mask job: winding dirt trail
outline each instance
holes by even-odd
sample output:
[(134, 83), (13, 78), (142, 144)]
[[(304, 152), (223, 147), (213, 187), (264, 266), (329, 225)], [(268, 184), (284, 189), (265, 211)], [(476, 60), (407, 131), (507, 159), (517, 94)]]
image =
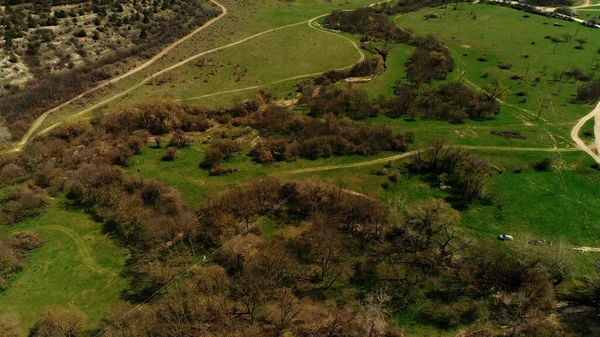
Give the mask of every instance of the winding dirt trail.
[[(221, 91), (185, 99), (179, 99), (175, 101), (190, 101), (221, 95), (234, 93), (257, 89), (261, 87), (267, 86), (300, 79), (318, 76), (324, 72), (316, 72), (318, 73), (303, 74), (271, 82), (243, 88)], [(349, 69), (358, 63), (363, 62), (366, 57), (364, 53), (358, 45), (352, 40), (342, 35), (315, 26), (313, 22), (326, 15), (324, 15), (311, 19), (308, 23), (309, 27), (318, 31), (336, 36), (349, 41), (359, 54), (360, 56), (359, 60), (351, 65), (342, 68), (334, 69), (340, 71)]]
[[(329, 14), (325, 14), (312, 19), (271, 29), (261, 32), (237, 41), (226, 45), (208, 50), (194, 55), (184, 60), (163, 69), (147, 77), (133, 86), (95, 104), (68, 117), (68, 119), (77, 117), (94, 110), (119, 98), (122, 97), (139, 88), (156, 77), (177, 68), (203, 56), (233, 47), (264, 35), (280, 30), (296, 26), (306, 24)], [(38, 135), (44, 134), (62, 124), (64, 120), (54, 124), (39, 132)]]
[(577, 123), (573, 128), (571, 132), (571, 137), (575, 142), (578, 148), (583, 151), (589, 154), (596, 162), (600, 164), (600, 155), (588, 147), (579, 135), (583, 126), (590, 120), (594, 117), (595, 123), (594, 129), (595, 139), (595, 146), (597, 150), (600, 150), (600, 101), (595, 108), (587, 115), (580, 119)]
[[(180, 62), (163, 69), (147, 77), (135, 85), (125, 90), (87, 108), (67, 118), (68, 119), (80, 116), (101, 106), (109, 103), (137, 89), (156, 77), (205, 55), (233, 47), (261, 36), (280, 30), (304, 24), (308, 24), (312, 28), (330, 34), (335, 35), (349, 41), (360, 54), (360, 62), (364, 60), (365, 56), (358, 45), (350, 39), (339, 34), (314, 27), (313, 23), (317, 20), (330, 14), (326, 13), (305, 21), (274, 28), (253, 35), (232, 43), (196, 54)], [(41, 125), (48, 115), (73, 102), (87, 94), (100, 88), (101, 87), (97, 87), (72, 99), (53, 109), (48, 111), (42, 116), (36, 120), (28, 132), (12, 151), (19, 151), (23, 147)], [(215, 22), (227, 14), (227, 9), (223, 6), (214, 0), (210, 0), (222, 9), (223, 13), (195, 31), (188, 38)], [(250, 87), (214, 93), (198, 97), (191, 99), (198, 99), (223, 94), (255, 89), (261, 86)], [(319, 75), (322, 73), (312, 73), (293, 77), (277, 81), (270, 84), (275, 84), (291, 80), (298, 79)], [(45, 133), (64, 123), (64, 120), (52, 125), (39, 132), (38, 136)], [(115, 82), (127, 76), (122, 76), (112, 79), (110, 83), (103, 83), (102, 87)], [(385, 0), (369, 5), (372, 7), (376, 5), (392, 1), (390, 0)], [(163, 56), (175, 47), (174, 46), (168, 50), (164, 51), (157, 59)], [(140, 70), (128, 73), (128, 76)], [(341, 69), (349, 69), (352, 65)], [(179, 40), (177, 44), (185, 41)]]
[[(104, 273), (105, 269), (101, 267), (96, 263), (85, 242), (78, 234), (71, 229), (63, 226), (55, 225), (44, 225), (46, 226), (41, 226), (31, 229), (25, 231), (30, 231), (41, 229), (47, 229), (51, 230), (58, 231), (70, 238), (75, 244), (77, 249), (78, 253), (82, 259), (84, 265), (85, 265), (93, 271), (99, 273)], [(22, 230), (11, 232), (14, 233), (22, 232)]]
[[(287, 171), (280, 174), (284, 175), (295, 174), (340, 169), (353, 168), (365, 166), (369, 166), (389, 162), (413, 156), (426, 150), (425, 148), (423, 149), (419, 149), (397, 155), (372, 160), (349, 164), (331, 165), (316, 167), (312, 167)], [(488, 146), (460, 146), (460, 148), (472, 150), (493, 151), (525, 152), (576, 152), (580, 150), (576, 148), (534, 148), (522, 147), (524, 148), (514, 147)]]
[(48, 116), (53, 113), (71, 104), (89, 94), (128, 77), (148, 67), (164, 56), (176, 47), (222, 18), (227, 15), (228, 12), (226, 7), (214, 0), (209, 0), (221, 9), (221, 14), (214, 18), (208, 21), (203, 25), (180, 39), (172, 43), (146, 62), (134, 68), (123, 74), (108, 80), (55, 107), (45, 112), (35, 120), (25, 135), (21, 139), (13, 150), (14, 151), (19, 151), (27, 142)]
[(580, 8), (583, 8), (593, 6), (592, 2), (590, 1), (592, 0), (585, 0), (585, 3), (581, 5), (572, 7), (578, 9)]

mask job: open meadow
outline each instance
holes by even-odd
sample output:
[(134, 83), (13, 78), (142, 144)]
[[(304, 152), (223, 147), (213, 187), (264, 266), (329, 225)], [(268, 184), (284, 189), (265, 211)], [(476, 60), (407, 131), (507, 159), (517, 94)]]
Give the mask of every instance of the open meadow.
[(26, 231), (32, 231), (40, 233), (46, 241), (45, 245), (37, 250), (30, 256), (29, 265), (13, 280), (9, 282), (8, 289), (0, 292), (0, 307), (2, 311), (16, 313), (21, 325), (23, 336), (27, 335), (29, 329), (33, 326), (43, 309), (49, 306), (57, 306), (77, 308), (86, 314), (86, 327), (93, 328), (113, 307), (124, 303), (120, 298), (121, 291), (126, 288), (126, 281), (121, 273), (128, 253), (124, 248), (117, 246), (113, 240), (102, 232), (100, 224), (92, 220), (90, 216), (78, 210), (72, 210), (62, 199), (57, 199), (49, 206), (44, 215), (26, 221), (10, 228), (11, 233)]

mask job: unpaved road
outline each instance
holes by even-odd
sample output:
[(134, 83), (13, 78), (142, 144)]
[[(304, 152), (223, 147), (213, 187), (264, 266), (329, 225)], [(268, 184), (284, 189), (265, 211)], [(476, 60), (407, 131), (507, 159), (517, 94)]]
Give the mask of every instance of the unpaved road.
[[(319, 73), (314, 73), (299, 75), (283, 79), (268, 83), (265, 83), (253, 86), (217, 92), (189, 98), (176, 100), (177, 101), (188, 101), (201, 99), (215, 96), (234, 93), (257, 89), (264, 86), (273, 85), (281, 83), (305, 78), (318, 76), (322, 74), (322, 72), (317, 72)], [(344, 70), (350, 69), (356, 64), (364, 61), (366, 57), (364, 53), (356, 43), (350, 39), (346, 37), (327, 30), (316, 27), (315, 28), (314, 21), (324, 16), (320, 16), (312, 19), (308, 22), (309, 27), (318, 31), (333, 35), (344, 39), (350, 42), (357, 51), (360, 56), (359, 60), (351, 65), (342, 68), (334, 69), (339, 71)]]
[(585, 143), (580, 137), (581, 128), (590, 120), (594, 117), (595, 123), (594, 129), (595, 139), (595, 144), (597, 151), (600, 150), (600, 101), (595, 108), (587, 115), (580, 119), (574, 127), (571, 132), (571, 137), (575, 142), (577, 146), (580, 150), (584, 151), (590, 155), (597, 163), (600, 163), (600, 155), (596, 152), (589, 148)]
[[(305, 173), (338, 169), (353, 168), (365, 166), (369, 166), (389, 162), (413, 156), (420, 152), (427, 150), (425, 149), (419, 149), (401, 154), (373, 160), (349, 164), (331, 165), (316, 167), (311, 167), (283, 172), (282, 175)], [(480, 150), (518, 152), (576, 152), (580, 150), (574, 148), (529, 148), (490, 146), (459, 146), (462, 148), (472, 150)]]
[(585, 0), (585, 3), (581, 5), (573, 7), (574, 8), (578, 9), (579, 8), (583, 8), (593, 6), (593, 5), (591, 1), (592, 0)]
[(588, 247), (575, 247), (574, 249), (578, 251), (587, 253), (588, 252), (600, 253), (600, 248)]
[[(126, 95), (144, 85), (156, 77), (161, 75), (167, 72), (182, 66), (196, 59), (209, 54), (236, 46), (243, 43), (261, 36), (280, 30), (300, 25), (306, 24), (325, 16), (329, 14), (325, 14), (309, 20), (308, 20), (271, 29), (258, 33), (235, 42), (229, 44), (196, 54), (180, 62), (165, 68), (147, 77), (133, 86), (93, 105), (68, 117), (69, 118), (74, 118), (94, 110), (115, 100)], [(41, 135), (64, 123), (64, 120), (63, 120), (48, 127), (37, 134)]]
[(208, 27), (228, 14), (226, 7), (214, 0), (209, 0), (214, 4), (221, 8), (221, 14), (214, 18), (208, 21), (203, 25), (165, 48), (156, 55), (141, 65), (132, 69), (126, 73), (113, 78), (95, 87), (90, 89), (75, 97), (45, 112), (35, 120), (25, 135), (21, 139), (13, 150), (14, 151), (19, 151), (25, 145), (32, 135), (41, 125), (46, 118), (51, 114), (67, 106), (89, 94), (107, 86), (113, 84), (138, 72), (148, 67), (164, 56), (180, 44)]

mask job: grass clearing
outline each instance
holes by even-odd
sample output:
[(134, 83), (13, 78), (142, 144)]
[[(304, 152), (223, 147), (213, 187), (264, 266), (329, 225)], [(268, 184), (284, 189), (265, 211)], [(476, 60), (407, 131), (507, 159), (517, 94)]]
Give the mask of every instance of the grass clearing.
[[(581, 117), (591, 110), (590, 106), (571, 103), (571, 97), (581, 83), (574, 83), (565, 79), (557, 83), (553, 79), (555, 72), (568, 71), (572, 66), (577, 66), (589, 74), (593, 74), (599, 57), (597, 50), (600, 46), (600, 32), (573, 22), (561, 21), (562, 27), (553, 26), (556, 20), (541, 16), (531, 15), (527, 19), (524, 12), (496, 5), (472, 4), (461, 4), (458, 10), (431, 8), (395, 17), (395, 21), (403, 28), (412, 30), (419, 35), (433, 34), (443, 41), (452, 51), (458, 68), (452, 76), (458, 79), (462, 77), (480, 88), (497, 76), (509, 90), (503, 100), (517, 107), (507, 111), (528, 122), (535, 121), (541, 107), (542, 112), (540, 122), (546, 122), (552, 133), (568, 138), (570, 129), (575, 120)], [(545, 38), (547, 36), (561, 37), (567, 33), (571, 35), (570, 41), (556, 44)], [(588, 39), (583, 50), (574, 49), (579, 38)], [(436, 13), (440, 19), (423, 20), (425, 13)], [(503, 63), (512, 64), (511, 70), (501, 70), (498, 66)], [(514, 75), (523, 77), (519, 80), (510, 79)], [(517, 96), (518, 92), (524, 92), (526, 96)], [(503, 114), (508, 110), (503, 107)], [(480, 57), (487, 61), (479, 61)]]
[(30, 254), (28, 265), (10, 281), (6, 290), (0, 293), (0, 307), (2, 312), (12, 312), (17, 314), (25, 336), (35, 322), (40, 312), (47, 306), (54, 305), (66, 307), (75, 306), (87, 315), (86, 323), (88, 328), (95, 327), (99, 320), (104, 317), (112, 304), (120, 301), (120, 291), (126, 287), (126, 282), (119, 274), (124, 266), (127, 253), (125, 249), (118, 247), (113, 240), (102, 233), (100, 224), (93, 221), (90, 216), (79, 211), (70, 210), (58, 199), (50, 205), (41, 216), (29, 219), (20, 224), (10, 227), (11, 232), (31, 230), (40, 233), (46, 241), (45, 245)]

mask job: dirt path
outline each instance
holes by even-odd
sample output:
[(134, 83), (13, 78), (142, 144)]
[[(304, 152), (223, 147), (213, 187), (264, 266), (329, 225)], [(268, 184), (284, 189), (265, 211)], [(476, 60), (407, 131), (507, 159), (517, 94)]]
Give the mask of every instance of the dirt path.
[[(200, 57), (219, 51), (233, 47), (261, 36), (280, 30), (304, 24), (308, 24), (311, 28), (343, 38), (351, 42), (360, 55), (359, 63), (365, 59), (365, 55), (357, 44), (349, 38), (318, 28), (314, 27), (313, 23), (317, 20), (330, 14), (327, 13), (308, 20), (267, 30), (226, 45), (196, 54), (182, 61), (155, 73), (144, 79), (137, 84), (117, 94), (91, 106), (67, 118), (73, 118), (89, 112), (124, 96), (140, 87), (156, 77), (181, 66)], [(21, 149), (31, 137), (33, 133), (37, 130), (48, 115), (61, 108), (84, 96), (88, 92), (74, 98), (68, 102), (45, 113), (43, 118), (39, 118), (34, 123), (28, 132), (13, 151), (17, 151)], [(198, 99), (223, 94), (255, 89), (261, 86), (254, 86), (246, 88), (237, 89), (215, 93), (193, 98), (191, 99)], [(271, 83), (275, 84), (291, 80), (298, 79), (320, 75), (321, 73), (301, 75), (281, 80)], [(220, 16), (211, 20), (210, 25), (227, 14), (227, 9), (216, 1), (210, 0), (222, 8), (223, 12)], [(54, 124), (39, 132), (38, 135), (43, 134), (62, 124), (64, 120)], [(194, 32), (194, 34), (201, 30), (200, 28), (206, 28), (209, 24), (207, 23)], [(370, 6), (388, 2), (392, 0), (387, 0), (375, 3)], [(115, 78), (111, 83), (117, 82), (119, 78)], [(353, 66), (342, 68), (347, 69)], [(162, 55), (166, 54), (171, 48)], [(94, 90), (100, 89), (96, 87)]]
[(578, 148), (587, 153), (598, 163), (600, 163), (600, 155), (596, 152), (589, 148), (585, 143), (580, 137), (581, 128), (590, 120), (594, 117), (595, 123), (594, 129), (595, 139), (595, 143), (596, 149), (600, 149), (600, 101), (597, 106), (587, 115), (580, 119), (574, 127), (571, 132), (571, 137), (575, 142)]
[[(419, 149), (401, 154), (373, 160), (349, 164), (331, 165), (317, 167), (313, 167), (293, 170), (281, 173), (283, 175), (304, 173), (339, 169), (352, 168), (375, 165), (397, 160), (413, 156), (420, 152), (427, 150), (425, 149)], [(576, 152), (580, 149), (572, 148), (525, 148), (490, 146), (459, 146), (462, 148), (472, 150), (479, 150), (519, 152)]]
[[(104, 273), (105, 269), (101, 267), (96, 263), (85, 242), (78, 234), (71, 229), (63, 226), (53, 225), (48, 225), (44, 226), (40, 226), (32, 229), (25, 230), (30, 231), (41, 229), (48, 229), (58, 231), (67, 236), (75, 243), (77, 250), (79, 254), (82, 259), (83, 263), (93, 271), (99, 273)], [(21, 230), (12, 232), (13, 233), (22, 232)]]
[(214, 0), (209, 0), (214, 4), (221, 8), (221, 14), (205, 23), (205, 24), (168, 46), (143, 64), (132, 69), (126, 73), (113, 78), (95, 87), (90, 89), (75, 97), (45, 112), (36, 119), (27, 132), (21, 139), (13, 150), (14, 151), (20, 151), (22, 148), (49, 115), (67, 106), (89, 94), (107, 86), (113, 84), (138, 72), (148, 67), (164, 56), (176, 47), (222, 18), (228, 13), (226, 7)]
[(583, 8), (593, 6), (592, 2), (590, 1), (592, 0), (585, 0), (585, 3), (581, 5), (572, 7), (576, 9)]
[[(318, 76), (324, 72), (319, 72), (317, 73), (313, 73), (294, 76), (268, 83), (265, 83), (253, 86), (217, 92), (194, 97), (189, 98), (185, 99), (179, 99), (175, 101), (188, 101), (201, 99), (215, 96), (234, 93), (257, 89), (261, 87), (278, 84), (281, 83), (300, 79)], [(360, 56), (359, 60), (351, 65), (342, 68), (334, 69), (339, 71), (346, 70), (352, 68), (356, 64), (364, 61), (366, 57), (364, 53), (356, 43), (350, 39), (344, 36), (331, 31), (326, 30), (315, 26), (314, 21), (326, 15), (324, 15), (311, 19), (308, 23), (309, 27), (318, 31), (336, 36), (344, 39), (350, 42), (357, 51)]]
[(591, 252), (600, 253), (600, 248), (588, 247), (575, 247), (574, 249), (578, 251), (588, 253), (586, 252)]
[[(325, 14), (312, 19), (267, 30), (253, 35), (229, 44), (196, 54), (188, 58), (153, 74), (147, 77), (133, 86), (93, 105), (68, 117), (67, 119), (74, 118), (96, 109), (117, 99), (126, 95), (144, 85), (156, 77), (161, 75), (167, 72), (182, 66), (196, 59), (209, 54), (236, 46), (251, 40), (270, 33), (280, 30), (308, 23), (325, 16), (329, 14)], [(64, 123), (64, 120), (54, 124), (39, 132), (38, 135), (41, 135)]]

